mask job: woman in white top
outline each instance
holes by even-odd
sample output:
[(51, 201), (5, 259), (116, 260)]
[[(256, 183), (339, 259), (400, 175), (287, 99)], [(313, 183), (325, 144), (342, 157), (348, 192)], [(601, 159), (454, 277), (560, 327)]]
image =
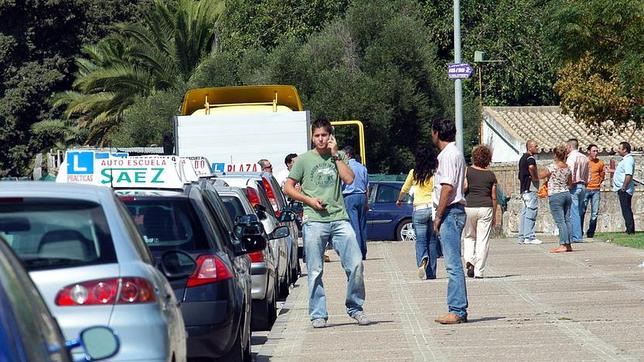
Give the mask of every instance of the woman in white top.
[(567, 154), (566, 146), (560, 145), (555, 148), (554, 153), (555, 157), (554, 162), (545, 169), (540, 171), (539, 178), (548, 178), (548, 196), (550, 209), (554, 220), (559, 230), (559, 240), (560, 246), (549, 251), (553, 253), (571, 252), (571, 235), (572, 231), (570, 211), (571, 210), (572, 200), (569, 190), (572, 183), (572, 173), (565, 161)]

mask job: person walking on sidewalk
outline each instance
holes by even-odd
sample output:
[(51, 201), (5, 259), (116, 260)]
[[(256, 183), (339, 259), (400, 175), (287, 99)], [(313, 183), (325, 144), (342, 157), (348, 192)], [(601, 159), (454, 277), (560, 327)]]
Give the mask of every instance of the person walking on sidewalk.
[(594, 144), (590, 144), (587, 149), (588, 153), (589, 173), (584, 202), (583, 212), (581, 216), (582, 226), (582, 231), (585, 213), (590, 203), (591, 209), (591, 213), (588, 228), (586, 234), (587, 238), (593, 238), (595, 233), (601, 197), (601, 186), (605, 178), (605, 163), (597, 157), (599, 152), (598, 146)]
[(466, 285), (461, 256), (461, 237), (466, 217), (464, 207), (465, 200), (464, 193), (465, 163), (463, 155), (454, 142), (456, 133), (455, 122), (447, 119), (438, 119), (432, 123), (432, 140), (440, 151), (438, 158), (438, 167), (434, 176), (433, 191), (433, 206), (435, 210), (433, 225), (434, 232), (438, 234), (441, 245), (448, 277), (447, 295), (448, 313), (435, 319), (436, 323), (447, 324), (454, 324), (467, 322), (467, 309), (468, 305)]
[(399, 208), (402, 205), (405, 195), (409, 194), (412, 187), (414, 187), (414, 195), (412, 221), (416, 237), (416, 242), (415, 246), (416, 254), (416, 262), (418, 269), (418, 277), (421, 279), (436, 279), (437, 260), (439, 252), (438, 240), (433, 230), (432, 207), (433, 173), (437, 166), (437, 161), (435, 152), (432, 147), (420, 147), (417, 151), (415, 157), (415, 168), (410, 170), (398, 196), (396, 204)]
[(354, 174), (354, 181), (350, 184), (342, 183), (342, 190), (345, 206), (348, 213), (351, 224), (353, 228), (362, 253), (362, 260), (366, 260), (367, 250), (367, 216), (369, 192), (369, 181), (367, 168), (355, 159), (354, 150), (352, 146), (345, 146), (343, 150), (348, 159), (348, 164)]
[[(288, 177), (284, 191), (293, 199), (304, 203), (303, 238), (307, 268), (309, 299), (309, 313), (313, 328), (325, 328), (328, 315), (323, 280), (323, 256), (326, 245), (330, 242), (340, 257), (342, 266), (347, 276), (347, 290), (345, 304), (348, 315), (362, 325), (369, 325), (370, 321), (362, 310), (365, 296), (362, 255), (346, 211), (341, 191), (341, 181), (348, 184), (353, 183), (354, 175), (348, 164), (344, 153), (338, 152), (338, 147), (329, 121), (325, 119), (318, 119), (311, 126), (312, 142), (316, 148), (299, 156)], [(301, 192), (294, 187), (298, 182), (301, 186)]]
[(631, 145), (627, 142), (621, 142), (618, 148), (618, 154), (623, 157), (616, 167), (613, 177), (613, 191), (617, 192), (623, 217), (625, 221), (626, 234), (635, 234), (635, 227), (632, 209), (632, 199), (634, 191), (634, 184), (633, 177), (635, 169), (635, 161), (631, 153)]
[(572, 252), (571, 243), (572, 239), (571, 237), (572, 229), (571, 214), (572, 196), (570, 192), (570, 187), (572, 184), (572, 173), (565, 161), (567, 156), (567, 146), (562, 145), (555, 148), (554, 153), (555, 158), (553, 163), (540, 172), (540, 177), (548, 180), (548, 200), (552, 216), (557, 226), (559, 233), (559, 240), (560, 246), (549, 251), (552, 253)]
[(518, 244), (540, 244), (543, 242), (535, 237), (535, 225), (537, 216), (538, 206), (537, 192), (539, 188), (539, 181), (535, 156), (537, 152), (537, 143), (533, 140), (527, 140), (526, 147), (527, 152), (523, 154), (519, 161), (519, 167), (518, 178), (520, 182), (520, 192), (523, 203), (519, 216)]
[(463, 246), (464, 258), (466, 262), (467, 277), (483, 278), (489, 247), (489, 240), (491, 229), (496, 223), (496, 188), (497, 180), (495, 174), (487, 168), (491, 161), (492, 153), (490, 149), (484, 145), (479, 145), (473, 149), (472, 154), (473, 165), (467, 168), (465, 189), (466, 205), (465, 209), (466, 217)]
[(568, 154), (566, 162), (572, 174), (572, 183), (570, 188), (570, 192), (572, 200), (571, 213), (571, 224), (572, 228), (571, 239), (573, 243), (583, 242), (583, 228), (584, 206), (586, 186), (589, 176), (589, 165), (588, 158), (578, 150), (579, 145), (577, 139), (572, 138), (567, 141), (567, 150)]

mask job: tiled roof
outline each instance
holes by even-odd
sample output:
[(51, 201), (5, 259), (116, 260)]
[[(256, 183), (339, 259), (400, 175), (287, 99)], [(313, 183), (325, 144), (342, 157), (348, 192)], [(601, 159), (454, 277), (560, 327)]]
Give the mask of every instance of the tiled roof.
[[(644, 130), (634, 131), (630, 129), (622, 133), (595, 135), (591, 134), (589, 129), (584, 125), (576, 122), (570, 116), (561, 114), (561, 109), (557, 106), (527, 106), (525, 107), (484, 107), (484, 113), (491, 117), (503, 127), (508, 132), (523, 142), (532, 139), (536, 141), (541, 152), (549, 152), (557, 146), (562, 144), (572, 137), (578, 139), (581, 148), (585, 149), (589, 143), (594, 143), (604, 152), (612, 152), (616, 150), (620, 142), (625, 141), (629, 142), (633, 150), (642, 150), (644, 143)], [(610, 121), (606, 121), (606, 126), (610, 127)]]

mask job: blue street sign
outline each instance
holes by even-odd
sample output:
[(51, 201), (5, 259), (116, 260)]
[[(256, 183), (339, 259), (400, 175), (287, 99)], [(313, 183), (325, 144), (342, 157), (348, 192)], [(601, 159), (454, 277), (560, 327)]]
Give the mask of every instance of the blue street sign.
[(67, 166), (67, 175), (93, 174), (94, 158), (94, 151), (73, 151), (71, 152), (67, 152), (66, 156)]
[(471, 77), (473, 73), (473, 68), (469, 64), (465, 63), (459, 63), (455, 64), (448, 64), (448, 79), (467, 79)]

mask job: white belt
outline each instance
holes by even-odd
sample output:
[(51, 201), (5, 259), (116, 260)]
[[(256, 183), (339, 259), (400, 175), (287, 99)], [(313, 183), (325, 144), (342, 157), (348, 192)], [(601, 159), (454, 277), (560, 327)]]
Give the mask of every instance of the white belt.
[(424, 209), (431, 208), (432, 205), (429, 203), (425, 203), (423, 204), (413, 205), (413, 210), (420, 210)]

